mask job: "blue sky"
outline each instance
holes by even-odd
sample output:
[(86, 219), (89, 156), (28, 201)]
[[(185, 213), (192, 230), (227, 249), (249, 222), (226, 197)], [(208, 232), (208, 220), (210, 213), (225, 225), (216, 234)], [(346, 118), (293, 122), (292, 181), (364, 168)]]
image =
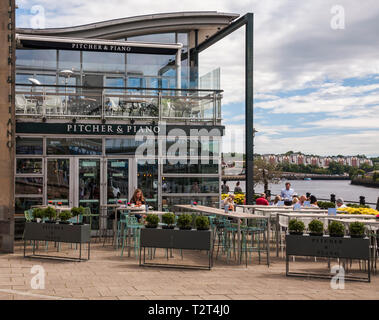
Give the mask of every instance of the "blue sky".
[[(379, 156), (379, 61), (378, 57), (379, 39), (377, 32), (379, 28), (379, 3), (374, 0), (359, 2), (352, 0), (340, 0), (338, 8), (344, 23), (338, 21), (340, 29), (333, 28), (336, 16), (331, 10), (336, 4), (334, 0), (313, 1), (287, 0), (277, 1), (273, 0), (257, 1), (242, 0), (237, 2), (223, 0), (197, 1), (182, 1), (162, 0), (157, 3), (149, 1), (109, 0), (106, 5), (100, 0), (69, 0), (65, 1), (49, 0), (16, 0), (19, 7), (17, 14), (17, 27), (30, 27), (33, 16), (30, 9), (39, 4), (44, 10), (46, 27), (58, 27), (84, 24), (98, 21), (152, 13), (179, 11), (209, 10), (213, 11), (239, 13), (255, 12), (254, 41), (254, 90), (255, 96), (254, 125), (258, 132), (255, 139), (255, 151), (261, 153), (278, 153), (290, 150), (323, 155), (346, 155), (365, 154), (369, 156)], [(244, 127), (244, 31), (240, 30), (200, 54), (201, 73), (205, 73), (217, 67), (221, 67), (221, 87), (224, 91), (222, 111), (227, 133), (223, 145), (223, 151), (243, 151)]]

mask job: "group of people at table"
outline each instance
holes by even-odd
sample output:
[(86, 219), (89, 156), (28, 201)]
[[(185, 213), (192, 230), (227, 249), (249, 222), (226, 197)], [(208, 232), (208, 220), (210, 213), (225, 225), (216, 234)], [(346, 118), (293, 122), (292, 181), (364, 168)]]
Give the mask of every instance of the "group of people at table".
[[(289, 206), (292, 205), (297, 207), (300, 209), (303, 207), (319, 208), (316, 196), (312, 195), (301, 195), (300, 198), (296, 192), (291, 187), (290, 181), (285, 183), (285, 188), (282, 189), (280, 194), (276, 195), (272, 201), (270, 196), (268, 196), (264, 193), (261, 193), (259, 197), (256, 200), (256, 205), (279, 206), (285, 205)], [(235, 205), (234, 201), (235, 195), (230, 193), (224, 200), (224, 204), (225, 210), (235, 211)], [(336, 208), (345, 208), (346, 206), (342, 198), (338, 198), (336, 201)], [(243, 203), (246, 204), (246, 198)]]

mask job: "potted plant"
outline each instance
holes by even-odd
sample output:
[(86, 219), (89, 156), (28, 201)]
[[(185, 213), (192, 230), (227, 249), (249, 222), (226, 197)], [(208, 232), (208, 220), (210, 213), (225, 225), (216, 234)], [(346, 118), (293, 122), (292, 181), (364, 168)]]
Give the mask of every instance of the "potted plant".
[(343, 237), (345, 232), (345, 227), (343, 223), (338, 221), (331, 221), (328, 227), (329, 235), (332, 237)]
[(178, 219), (177, 224), (179, 228), (179, 229), (184, 230), (191, 230), (192, 228), (192, 224), (193, 220), (191, 215), (187, 214), (183, 214), (178, 217)]
[[(71, 215), (72, 217), (76, 217), (80, 215), (82, 215), (83, 216), (85, 212), (85, 208), (81, 206), (79, 207), (73, 207), (71, 210)], [(76, 222), (78, 223), (74, 223), (74, 225), (83, 225), (83, 223), (81, 222)]]
[(323, 234), (324, 226), (323, 222), (317, 219), (314, 219), (309, 223), (308, 227), (310, 231), (310, 236), (322, 236)]
[(295, 219), (291, 219), (289, 222), (289, 233), (292, 235), (302, 235), (305, 228), (305, 226), (303, 222), (299, 220)]
[(159, 222), (159, 218), (158, 215), (154, 214), (148, 214), (146, 218), (146, 223), (147, 221), (146, 227), (149, 228), (157, 228)]
[(349, 226), (349, 232), (351, 237), (354, 238), (363, 238), (365, 234), (365, 227), (364, 223), (360, 222), (352, 222)]
[(73, 217), (72, 216), (71, 211), (67, 210), (62, 211), (59, 215), (59, 220), (60, 218), (59, 224), (69, 224), (70, 222), (68, 220)]
[(175, 219), (175, 215), (173, 213), (169, 213), (169, 212), (162, 215), (162, 221), (165, 225), (161, 227), (163, 228), (166, 229), (174, 229)]
[(209, 224), (210, 226), (209, 219), (209, 218), (205, 216), (197, 216), (195, 220), (195, 222), (197, 230), (209, 230)]
[(44, 210), (41, 208), (36, 208), (34, 209), (33, 210), (33, 214), (32, 212), (33, 217), (32, 221), (34, 222), (38, 222), (42, 221), (42, 220), (44, 217)]
[(57, 215), (57, 214), (56, 210), (52, 207), (49, 206), (43, 210), (43, 217), (48, 219), (44, 222), (47, 223), (55, 223), (55, 219)]

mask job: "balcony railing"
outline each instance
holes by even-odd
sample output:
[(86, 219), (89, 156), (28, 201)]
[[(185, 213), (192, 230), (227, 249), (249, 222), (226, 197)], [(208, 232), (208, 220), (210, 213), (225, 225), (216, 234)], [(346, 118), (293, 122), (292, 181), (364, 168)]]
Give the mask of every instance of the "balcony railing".
[(78, 86), (36, 85), (16, 84), (16, 98), (15, 104), (17, 117), (75, 118), (86, 119), (150, 119), (162, 121), (179, 121), (184, 120), (221, 122), (221, 90), (185, 89), (132, 88), (106, 87), (99, 88)]

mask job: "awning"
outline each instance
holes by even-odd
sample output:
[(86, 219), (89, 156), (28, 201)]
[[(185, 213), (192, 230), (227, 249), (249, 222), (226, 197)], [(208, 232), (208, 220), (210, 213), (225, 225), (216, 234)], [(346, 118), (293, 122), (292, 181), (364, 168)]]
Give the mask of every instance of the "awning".
[(44, 36), (39, 36), (16, 34), (17, 48), (42, 49), (54, 49), (67, 50), (80, 51), (103, 52), (124, 53), (149, 54), (174, 55), (182, 48), (182, 44), (169, 44), (153, 43), (118, 41), (114, 41), (98, 39), (72, 38)]

